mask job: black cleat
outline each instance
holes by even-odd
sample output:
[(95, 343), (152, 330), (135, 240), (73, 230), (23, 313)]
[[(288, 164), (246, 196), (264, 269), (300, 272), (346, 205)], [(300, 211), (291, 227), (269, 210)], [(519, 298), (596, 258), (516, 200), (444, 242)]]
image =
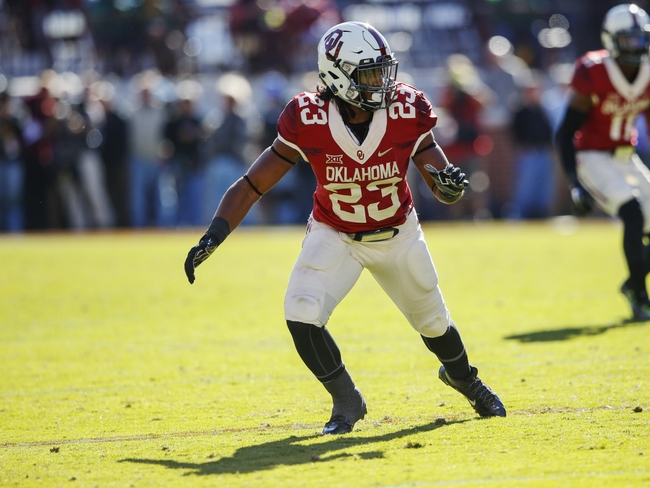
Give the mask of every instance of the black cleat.
[(367, 412), (366, 402), (362, 394), (355, 385), (346, 369), (343, 373), (334, 380), (322, 384), (332, 396), (333, 404), (330, 419), (325, 425), (323, 432), (324, 435), (333, 434), (346, 434), (351, 432), (356, 422), (364, 418)]
[(629, 303), (632, 310), (634, 320), (641, 321), (646, 321), (650, 320), (650, 302), (648, 299), (647, 294), (643, 293), (643, 296), (638, 296), (642, 293), (637, 293), (629, 286), (629, 282), (625, 281), (622, 285), (620, 290)]
[(442, 382), (451, 387), (465, 396), (475, 411), (482, 417), (492, 417), (497, 416), (502, 417), (506, 417), (506, 410), (503, 404), (494, 392), (477, 377), (478, 371), (476, 367), (471, 367), (471, 375), (466, 380), (460, 380), (451, 378), (446, 371), (444, 365), (439, 368), (439, 377)]
[(345, 416), (341, 415), (333, 415), (330, 420), (326, 423), (322, 433), (324, 435), (331, 435), (346, 434), (351, 432), (354, 424), (349, 421)]

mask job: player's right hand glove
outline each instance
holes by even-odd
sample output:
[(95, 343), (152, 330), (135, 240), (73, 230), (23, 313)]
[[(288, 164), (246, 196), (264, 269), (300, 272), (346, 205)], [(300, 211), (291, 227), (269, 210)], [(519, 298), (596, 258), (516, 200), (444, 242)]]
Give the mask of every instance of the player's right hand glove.
[(217, 237), (207, 232), (200, 240), (198, 244), (192, 247), (189, 252), (184, 264), (184, 269), (190, 284), (192, 284), (195, 280), (195, 269), (211, 255), (216, 249), (219, 246), (220, 242)]
[(453, 203), (459, 200), (469, 183), (464, 173), (457, 167), (449, 163), (444, 170), (440, 171), (428, 163), (424, 167), (431, 176), (439, 191), (440, 198), (447, 203)]
[(570, 191), (570, 195), (575, 209), (576, 214), (579, 216), (586, 216), (591, 212), (592, 208), (592, 201), (590, 196), (588, 193), (580, 183), (576, 181), (570, 183), (569, 187)]

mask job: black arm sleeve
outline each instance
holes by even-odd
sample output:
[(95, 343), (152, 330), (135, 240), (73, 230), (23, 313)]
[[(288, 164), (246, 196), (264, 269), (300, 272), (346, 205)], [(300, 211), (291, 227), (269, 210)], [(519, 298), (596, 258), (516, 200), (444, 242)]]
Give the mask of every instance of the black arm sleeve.
[(557, 132), (555, 138), (555, 142), (562, 165), (568, 178), (572, 181), (576, 181), (576, 166), (575, 149), (573, 144), (573, 140), (575, 132), (580, 129), (588, 117), (588, 113), (579, 111), (573, 108), (569, 107)]

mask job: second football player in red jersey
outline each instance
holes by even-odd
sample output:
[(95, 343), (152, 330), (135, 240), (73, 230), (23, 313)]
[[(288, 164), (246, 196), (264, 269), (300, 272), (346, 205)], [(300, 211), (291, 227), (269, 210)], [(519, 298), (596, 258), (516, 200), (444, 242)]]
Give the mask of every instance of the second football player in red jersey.
[(310, 163), (317, 180), (313, 206), (301, 252), (291, 274), (285, 297), (285, 319), (299, 356), (332, 396), (333, 408), (323, 434), (347, 434), (366, 413), (366, 403), (342, 361), (341, 353), (327, 327), (330, 315), (355, 284), (364, 268), (368, 270), (441, 362), (439, 379), (465, 396), (480, 417), (505, 416), (507, 411), (495, 393), (477, 377), (477, 368), (470, 366), (464, 344), (445, 304), (438, 283), (438, 277), (417, 218), (406, 176), (411, 160), (439, 201), (452, 204), (462, 197), (467, 181), (461, 170), (450, 164), (435, 140), (431, 130), (438, 120), (425, 96), (413, 87), (396, 81), (397, 63), (384, 37), (369, 24), (346, 22), (330, 28), (318, 45), (318, 69), (323, 84), (316, 93), (300, 93), (288, 103), (278, 121), (278, 138), (263, 152), (246, 173), (226, 192), (205, 235), (190, 251), (184, 265), (189, 281), (193, 283), (195, 270), (241, 222), (256, 201), (269, 190), (300, 160)]
[(621, 290), (631, 307), (634, 320), (650, 320), (650, 305), (646, 285), (646, 276), (650, 268), (650, 248), (644, 245), (644, 235), (650, 235), (650, 173), (635, 151), (636, 134), (635, 121), (640, 114), (650, 120), (650, 18), (644, 10), (633, 4), (621, 4), (609, 10), (603, 22), (602, 39), (605, 49), (588, 52), (576, 62), (569, 105), (556, 138), (561, 160), (569, 180), (571, 195), (579, 215), (589, 213), (592, 200), (607, 214), (620, 217), (624, 225), (623, 248), (630, 275), (621, 286)]

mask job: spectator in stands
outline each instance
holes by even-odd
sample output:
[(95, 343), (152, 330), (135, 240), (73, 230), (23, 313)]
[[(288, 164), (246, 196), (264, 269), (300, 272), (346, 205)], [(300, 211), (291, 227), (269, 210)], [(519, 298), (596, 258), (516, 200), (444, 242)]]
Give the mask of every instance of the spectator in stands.
[(484, 149), (485, 162), (490, 184), (490, 211), (494, 217), (502, 217), (502, 211), (505, 204), (510, 201), (510, 194), (513, 187), (513, 142), (511, 128), (514, 105), (518, 97), (519, 89), (516, 70), (526, 70), (525, 63), (514, 55), (512, 46), (508, 40), (502, 37), (495, 37), (489, 42), (484, 51), (484, 58), (485, 64), (482, 68), (480, 75), (485, 84), (493, 91), (495, 95), (492, 101), (484, 110), (481, 119), (482, 131), (489, 143)]
[(174, 178), (178, 201), (178, 211), (172, 223), (176, 225), (188, 225), (197, 226), (202, 224), (202, 198), (203, 194), (202, 183), (201, 145), (203, 140), (203, 133), (201, 127), (201, 122), (195, 114), (194, 102), (191, 98), (187, 97), (177, 101), (177, 110), (165, 126), (165, 137), (169, 144), (169, 160), (170, 170)]
[[(140, 79), (139, 101), (128, 121), (131, 174), (132, 222), (133, 226), (140, 227), (162, 225), (164, 218), (163, 212), (176, 206), (176, 195), (170, 195), (163, 203), (160, 188), (163, 175), (163, 158), (166, 154), (160, 154), (164, 149), (163, 143), (164, 128), (167, 118), (165, 109), (153, 95), (151, 91), (155, 82), (155, 73), (142, 73)], [(163, 208), (166, 204), (167, 209)]]
[(65, 226), (70, 228), (79, 230), (87, 228), (94, 224), (90, 209), (89, 194), (84, 190), (81, 158), (85, 145), (86, 129), (90, 122), (86, 113), (78, 103), (73, 103), (69, 93), (58, 93), (56, 113), (56, 131), (54, 135), (54, 160), (57, 170), (57, 185), (64, 211)]
[(23, 230), (23, 212), (22, 199), (24, 174), (22, 129), (19, 120), (12, 112), (12, 100), (8, 93), (5, 91), (0, 94), (0, 232), (15, 232)]
[(122, 228), (131, 226), (131, 217), (129, 209), (129, 203), (131, 199), (128, 165), (128, 128), (126, 120), (118, 111), (114, 105), (115, 89), (109, 82), (101, 82), (98, 88), (97, 96), (104, 110), (104, 119), (102, 124), (99, 128), (102, 136), (101, 140), (100, 153), (105, 175), (108, 195), (115, 213), (115, 225)]
[(57, 169), (54, 163), (54, 139), (57, 125), (54, 114), (58, 101), (50, 94), (49, 85), (55, 74), (52, 70), (47, 70), (41, 73), (39, 92), (25, 99), (25, 103), (28, 109), (28, 115), (23, 127), (23, 136), (25, 143), (24, 159), (25, 165), (24, 194), (24, 207), (25, 229), (30, 230), (57, 229), (63, 227), (62, 208), (57, 189)]
[(80, 101), (77, 108), (83, 115), (86, 123), (81, 133), (83, 140), (80, 153), (79, 168), (82, 188), (86, 196), (91, 218), (90, 226), (94, 228), (104, 228), (113, 227), (115, 222), (114, 210), (108, 194), (104, 169), (99, 148), (102, 141), (102, 135), (88, 111), (90, 102), (88, 98), (88, 92), (84, 89), (83, 97)]
[(545, 218), (550, 215), (555, 196), (556, 178), (556, 168), (552, 144), (553, 128), (541, 104), (542, 86), (540, 80), (533, 80), (523, 89), (522, 105), (515, 111), (512, 123), (512, 132), (516, 146), (515, 157), (515, 175), (514, 198), (511, 204), (508, 217), (517, 219), (521, 218), (526, 219)]
[(210, 222), (219, 202), (226, 191), (240, 176), (245, 169), (244, 150), (250, 139), (246, 121), (239, 112), (237, 100), (233, 94), (223, 93), (221, 98), (223, 113), (219, 124), (208, 140), (208, 150), (210, 155), (207, 164), (204, 181), (205, 195), (203, 209), (203, 222)]
[(56, 131), (54, 135), (54, 161), (57, 168), (57, 185), (65, 212), (65, 226), (75, 229), (104, 228), (113, 226), (113, 210), (107, 194), (104, 173), (98, 150), (101, 140), (101, 134), (95, 126), (87, 109), (93, 107), (88, 99), (81, 80), (78, 76), (71, 73), (65, 73), (56, 78), (54, 94), (57, 98), (55, 114), (56, 124)]
[[(313, 189), (316, 183), (313, 172), (310, 166), (301, 161), (294, 170), (289, 173), (272, 188), (259, 203), (262, 221), (267, 224), (295, 224), (304, 222), (311, 212), (313, 204)], [(288, 88), (288, 80), (278, 72), (268, 72), (261, 79), (265, 96), (265, 102), (262, 117), (264, 126), (259, 141), (259, 147), (269, 147), (277, 137), (277, 121), (288, 101), (285, 93)]]
[[(492, 103), (495, 97), (491, 89), (482, 81), (476, 68), (469, 58), (461, 54), (455, 54), (448, 57), (446, 64), (448, 76), (447, 84), (442, 93), (439, 103), (444, 112), (451, 120), (448, 125), (452, 128), (449, 140), (442, 145), (449, 158), (463, 167), (472, 181), (478, 172), (485, 175), (485, 170), (482, 155), (477, 152), (477, 140), (481, 132), (481, 116), (486, 107)], [(488, 188), (474, 185), (468, 189), (466, 196), (466, 202), (444, 209), (448, 211), (453, 219), (468, 215), (477, 219), (486, 214), (488, 202), (485, 193)]]

